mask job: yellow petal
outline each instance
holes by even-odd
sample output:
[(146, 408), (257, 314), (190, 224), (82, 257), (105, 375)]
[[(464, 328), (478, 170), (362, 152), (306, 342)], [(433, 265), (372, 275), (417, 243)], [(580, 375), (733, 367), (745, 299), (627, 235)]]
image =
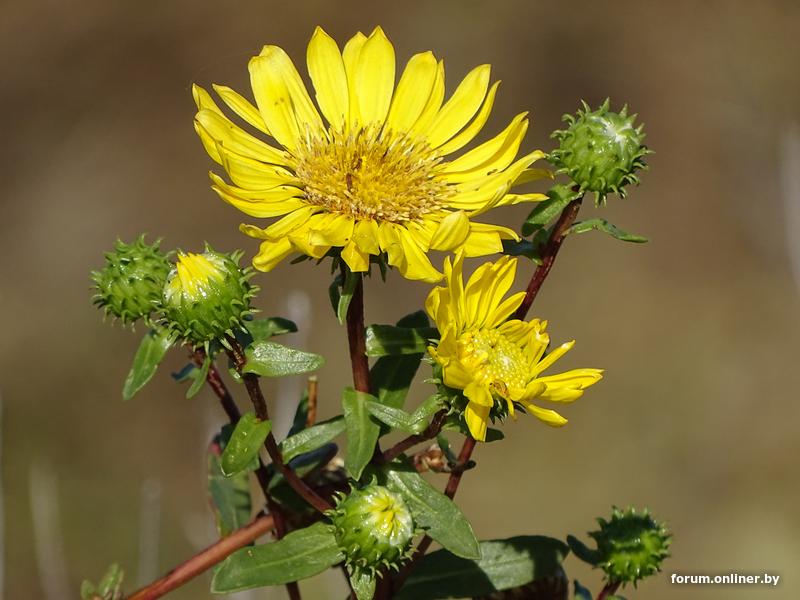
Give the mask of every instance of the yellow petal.
[(503, 146), (507, 144), (509, 139), (520, 137), (520, 133), (524, 134), (527, 127), (527, 113), (521, 113), (514, 117), (508, 126), (497, 135), (454, 160), (442, 164), (441, 173), (471, 173), (491, 159)]
[(290, 185), (297, 186), (301, 185), (300, 181), (290, 172), (279, 166), (266, 164), (228, 150), (220, 144), (217, 149), (221, 163), (235, 184), (244, 188), (266, 190), (279, 185)]
[(285, 166), (289, 164), (286, 153), (271, 146), (247, 133), (220, 114), (206, 109), (197, 113), (195, 117), (196, 129), (200, 136), (206, 135), (215, 142), (238, 154), (267, 163)]
[(313, 215), (321, 209), (315, 206), (305, 206), (296, 210), (271, 225), (264, 230), (265, 238), (273, 240), (288, 236), (290, 233), (306, 222)]
[(192, 84), (192, 95), (198, 111), (205, 110), (209, 110), (223, 116), (224, 115), (209, 93), (203, 88), (196, 84)]
[(323, 246), (342, 246), (349, 241), (352, 236), (354, 225), (354, 220), (352, 215), (328, 213), (316, 215), (310, 219), (308, 225), (309, 231), (309, 235), (308, 239), (310, 244)]
[(469, 219), (464, 211), (455, 211), (448, 214), (445, 218), (441, 220), (430, 242), (430, 248), (436, 250), (448, 251), (454, 249), (462, 244), (468, 235), (470, 227)]
[(265, 46), (260, 55), (250, 60), (249, 67), (252, 87), (258, 107), (269, 130), (278, 142), (287, 148), (295, 149), (300, 136), (305, 136), (309, 132), (317, 134), (323, 131), (322, 122), (295, 67), (285, 51), (276, 46)]
[(374, 255), (380, 254), (378, 225), (376, 221), (370, 219), (366, 219), (356, 222), (353, 233), (353, 241), (361, 252)]
[(463, 250), (466, 257), (477, 257), (502, 252), (503, 248), (500, 236), (497, 232), (489, 231), (479, 232), (471, 231), (463, 245)]
[(474, 120), (458, 134), (447, 142), (439, 147), (439, 155), (446, 155), (454, 152), (460, 149), (474, 139), (483, 128), (491, 112), (498, 87), (500, 83), (499, 80), (491, 87), (481, 108)]
[(270, 271), (293, 251), (292, 245), (286, 237), (276, 241), (266, 241), (261, 244), (259, 252), (253, 259), (253, 266), (257, 269), (263, 271)]
[(252, 105), (249, 101), (229, 87), (214, 84), (213, 88), (220, 97), (231, 110), (250, 125), (264, 133), (269, 135), (269, 131), (264, 122), (263, 118), (256, 107)]
[(295, 187), (290, 188), (288, 185), (275, 186), (271, 186), (265, 189), (247, 189), (227, 184), (223, 179), (214, 173), (210, 171), (209, 176), (212, 181), (212, 187), (215, 187), (230, 195), (238, 197), (245, 201), (256, 202), (272, 202), (279, 201), (285, 196), (282, 192), (291, 191), (292, 195), (299, 198), (303, 195), (303, 191)]
[(534, 365), (532, 365), (531, 375), (536, 376), (544, 371), (570, 350), (575, 345), (575, 340), (563, 344), (549, 352), (546, 357)]
[(498, 173), (477, 180), (473, 180), (457, 186), (458, 193), (454, 197), (447, 199), (447, 204), (454, 208), (462, 208), (471, 211), (471, 217), (483, 213), (497, 205), (502, 199), (520, 173), (533, 162), (541, 157), (541, 151), (535, 151), (519, 159), (508, 168)]
[(369, 254), (362, 252), (354, 242), (350, 240), (344, 247), (341, 253), (341, 256), (352, 272), (365, 272), (369, 270)]
[(358, 99), (360, 116), (362, 127), (372, 123), (383, 123), (390, 107), (395, 78), (395, 55), (393, 47), (380, 27), (376, 28), (363, 44), (356, 63), (354, 76), (355, 92)]
[(407, 229), (401, 228), (398, 231), (402, 247), (402, 251), (405, 257), (405, 265), (399, 268), (404, 277), (414, 280), (420, 280), (432, 283), (442, 279), (442, 274), (433, 267), (427, 255), (420, 247), (413, 235)]
[(526, 410), (548, 425), (555, 427), (560, 427), (566, 424), (568, 421), (555, 411), (541, 408), (531, 403), (523, 401), (522, 403)]
[(465, 421), (472, 437), (478, 441), (485, 441), (488, 425), (488, 421), (490, 408), (469, 402), (464, 413)]
[(585, 389), (597, 383), (602, 377), (602, 371), (598, 369), (576, 369), (556, 375), (539, 378), (536, 381), (546, 385), (546, 389), (540, 394), (540, 398), (553, 402), (570, 402), (580, 397)]
[(490, 65), (481, 65), (472, 70), (459, 85), (451, 97), (440, 110), (427, 132), (428, 143), (435, 148), (443, 144), (459, 132), (474, 115), (482, 104), (487, 92), (491, 69)]
[(485, 263), (478, 268), (469, 280), (465, 289), (465, 299), (468, 322), (477, 327), (483, 327), (487, 320), (499, 305), (503, 297), (513, 284), (516, 271), (517, 260), (505, 255), (495, 263)]
[(517, 309), (522, 304), (527, 292), (520, 292), (509, 297), (499, 304), (488, 317), (486, 323), (486, 328), (496, 328), (503, 324)]
[[(474, 378), (472, 373), (465, 368), (458, 360), (450, 360), (448, 364), (443, 369), (443, 373), (445, 385), (457, 389), (464, 389), (473, 383)], [(439, 348), (441, 349), (441, 344)]]
[(359, 103), (355, 79), (356, 71), (356, 67), (362, 49), (367, 39), (363, 33), (359, 32), (347, 42), (342, 53), (348, 85), (349, 109), (348, 126), (353, 127), (357, 123), (362, 122), (359, 110)]
[(441, 107), (445, 92), (445, 82), (444, 61), (439, 61), (436, 72), (436, 76), (434, 80), (431, 92), (425, 107), (419, 117), (410, 129), (411, 132), (424, 135), (427, 129), (436, 117), (438, 112)]
[(344, 129), (349, 112), (349, 95), (347, 78), (341, 53), (335, 41), (319, 27), (317, 27), (308, 46), (307, 53), (307, 60), (308, 70), (316, 92), (316, 99), (320, 109), (330, 125), (338, 129)]
[(264, 193), (265, 201), (244, 199), (230, 194), (215, 185), (211, 188), (226, 202), (248, 215), (261, 218), (281, 216), (306, 205), (303, 201), (293, 196), (295, 192), (294, 188), (290, 189), (277, 189), (273, 192)]
[(387, 126), (392, 130), (402, 132), (408, 131), (419, 118), (431, 97), (438, 72), (437, 62), (432, 52), (428, 51), (413, 56), (408, 62), (400, 78), (386, 121)]

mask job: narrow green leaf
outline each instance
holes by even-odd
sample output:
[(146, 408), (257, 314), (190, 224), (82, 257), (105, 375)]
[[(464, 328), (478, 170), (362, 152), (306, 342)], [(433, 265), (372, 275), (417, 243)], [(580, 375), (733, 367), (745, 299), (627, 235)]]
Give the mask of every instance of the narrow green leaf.
[(324, 358), (319, 355), (302, 351), (284, 346), (270, 341), (256, 341), (250, 346), (245, 351), (247, 361), (242, 371), (268, 377), (280, 377), (310, 372), (320, 368), (324, 363)]
[(511, 256), (522, 256), (532, 260), (538, 264), (541, 263), (540, 249), (540, 245), (523, 238), (519, 241), (511, 240), (502, 240), (503, 250), (503, 254)]
[(178, 371), (170, 374), (177, 383), (182, 383), (186, 381), (194, 378), (198, 369), (194, 363), (188, 363)]
[(336, 306), (336, 312), (337, 318), (340, 324), (345, 322), (350, 303), (357, 285), (361, 277), (361, 273), (353, 273), (347, 268), (344, 283), (341, 288)]
[(376, 580), (374, 575), (368, 572), (362, 572), (360, 571), (350, 575), (349, 579), (353, 590), (355, 593), (357, 600), (372, 600), (374, 596), (376, 587)]
[(124, 577), (124, 572), (118, 564), (112, 564), (96, 586), (86, 579), (81, 584), (80, 592), (82, 600), (122, 600), (122, 593), (121, 588)]
[(567, 543), (570, 549), (577, 558), (593, 566), (597, 565), (600, 559), (598, 551), (587, 547), (584, 543), (574, 536), (568, 534), (567, 539)]
[(303, 430), (285, 439), (279, 446), (281, 450), (283, 458), (287, 462), (300, 455), (309, 452), (318, 448), (329, 442), (345, 431), (346, 426), (345, 421), (343, 416), (338, 416), (326, 421), (318, 423), (311, 427)]
[(160, 363), (173, 343), (171, 336), (165, 330), (150, 330), (143, 338), (135, 355), (132, 367), (124, 383), (123, 390), (123, 400), (129, 400), (149, 382), (154, 375)]
[(445, 399), (437, 393), (428, 397), (423, 403), (418, 406), (410, 416), (411, 433), (420, 433), (426, 429), (430, 423), (433, 416), (443, 408)]
[(578, 198), (582, 194), (572, 191), (570, 187), (562, 184), (554, 185), (547, 193), (548, 199), (537, 203), (522, 226), (522, 235), (526, 237), (531, 235), (537, 230), (543, 228), (558, 217), (565, 207), (572, 201)]
[(244, 471), (257, 455), (271, 429), (271, 424), (270, 420), (262, 421), (252, 412), (243, 415), (237, 423), (230, 439), (224, 449), (221, 461), (222, 473), (228, 477)]
[(245, 327), (252, 337), (254, 341), (262, 341), (274, 336), (297, 332), (297, 325), (290, 320), (280, 317), (265, 318), (257, 319), (243, 322)]
[(607, 234), (618, 240), (634, 243), (644, 243), (648, 242), (648, 238), (627, 232), (610, 223), (604, 219), (596, 218), (577, 222), (568, 229), (566, 234), (578, 233), (582, 233), (593, 230), (597, 230)]
[(259, 587), (281, 585), (313, 576), (342, 561), (344, 557), (338, 548), (329, 524), (318, 522), (306, 528), (292, 532), (279, 541), (238, 550), (221, 563), (212, 580), (211, 592), (216, 594), (232, 592)]
[(568, 552), (566, 545), (559, 540), (542, 536), (518, 536), (503, 540), (484, 541), (480, 543), (481, 558), (477, 561), (460, 558), (445, 550), (440, 550), (427, 555), (422, 559), (398, 594), (394, 596), (395, 600), (434, 600), (483, 596), (525, 585), (531, 582), (562, 573), (561, 564)]
[(190, 375), (193, 380), (186, 393), (186, 398), (193, 398), (202, 388), (206, 381), (211, 364), (211, 357), (206, 356), (202, 366)]
[(366, 401), (366, 408), (373, 417), (389, 427), (398, 430), (408, 433), (415, 433), (412, 429), (411, 415), (403, 410), (389, 406), (384, 405), (379, 402), (371, 401)]
[(401, 470), (388, 470), (387, 475), (388, 487), (403, 495), (407, 502), (417, 525), (426, 530), (427, 534), (449, 551), (458, 556), (474, 559), (481, 556), (479, 546), (471, 525), (456, 504), (421, 477), (416, 471), (406, 467), (400, 467)]
[(221, 466), (221, 436), (217, 436), (216, 440), (210, 447), (207, 460), (208, 476), (208, 487), (211, 506), (216, 518), (217, 526), (220, 536), (224, 537), (246, 524), (250, 518), (252, 508), (249, 479), (247, 473), (241, 473), (232, 477), (224, 476)]
[(353, 479), (359, 479), (364, 468), (369, 462), (373, 455), (380, 432), (380, 426), (371, 416), (367, 406), (367, 401), (378, 401), (374, 396), (347, 387), (343, 394), (342, 401), (346, 431), (347, 444), (345, 454), (345, 467)]
[(411, 328), (386, 325), (370, 325), (366, 331), (366, 354), (373, 357), (415, 354), (422, 354), (426, 352), (430, 339), (438, 339), (439, 333), (437, 329), (428, 327), (420, 328)]
[(293, 435), (306, 428), (308, 417), (308, 390), (305, 389), (298, 404), (293, 420), (292, 425), (287, 436), (290, 437)]

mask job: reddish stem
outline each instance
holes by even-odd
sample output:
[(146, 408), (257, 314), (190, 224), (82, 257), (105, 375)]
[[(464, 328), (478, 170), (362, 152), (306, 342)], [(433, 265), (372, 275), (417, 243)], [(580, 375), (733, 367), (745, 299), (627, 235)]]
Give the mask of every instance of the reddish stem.
[(127, 600), (154, 600), (163, 596), (222, 561), (235, 551), (246, 546), (267, 533), (274, 527), (274, 520), (272, 515), (262, 515), (254, 519), (251, 523), (220, 540), (173, 569), (169, 573), (129, 596)]
[(514, 319), (524, 320), (538, 292), (552, 267), (568, 229), (574, 222), (578, 214), (583, 198), (581, 197), (570, 202), (562, 212), (552, 230), (548, 239), (544, 246), (541, 258), (541, 263), (537, 268), (532, 277), (526, 290), (526, 296), (514, 315)]
[(359, 392), (370, 393), (369, 368), (368, 358), (366, 354), (364, 316), (363, 289), (363, 277), (359, 272), (352, 275), (358, 278), (346, 316), (347, 331), (354, 388)]
[(620, 586), (620, 582), (607, 582), (606, 584), (597, 597), (597, 600), (604, 600), (610, 596), (614, 595)]

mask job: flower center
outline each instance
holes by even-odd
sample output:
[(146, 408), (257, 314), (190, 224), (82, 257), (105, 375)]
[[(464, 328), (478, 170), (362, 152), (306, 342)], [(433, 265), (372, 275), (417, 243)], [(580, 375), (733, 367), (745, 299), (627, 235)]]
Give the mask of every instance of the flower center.
[(508, 397), (510, 389), (524, 389), (530, 379), (526, 358), (521, 348), (507, 339), (504, 335), (493, 329), (469, 331), (461, 335), (458, 340), (458, 352), (460, 362), (470, 369), (474, 371), (476, 378), (482, 383), (490, 385), (501, 397)]
[(441, 209), (444, 200), (452, 193), (445, 182), (434, 178), (434, 168), (441, 160), (429, 146), (402, 133), (386, 133), (377, 125), (352, 130), (345, 133), (331, 129), (325, 137), (309, 137), (297, 148), (295, 173), (303, 184), (307, 201), (335, 213), (349, 214), (356, 218), (402, 223), (420, 220), (424, 215)]

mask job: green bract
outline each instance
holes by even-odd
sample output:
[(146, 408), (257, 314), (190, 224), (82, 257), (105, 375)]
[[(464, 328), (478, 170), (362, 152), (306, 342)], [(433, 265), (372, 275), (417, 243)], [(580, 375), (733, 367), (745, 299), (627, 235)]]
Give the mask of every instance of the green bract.
[(576, 116), (567, 114), (562, 119), (570, 125), (567, 129), (554, 131), (552, 137), (559, 140), (561, 146), (549, 155), (549, 160), (558, 168), (557, 173), (569, 176), (580, 188), (580, 192), (595, 192), (597, 204), (604, 202), (606, 195), (613, 192), (625, 198), (627, 183), (639, 184), (639, 179), (634, 171), (647, 168), (642, 156), (651, 153), (642, 143), (645, 136), (642, 125), (634, 126), (636, 115), (628, 115), (626, 106), (618, 113), (610, 112), (608, 99), (594, 112), (584, 101), (583, 110), (579, 110)]
[(395, 568), (409, 555), (411, 541), (415, 529), (412, 515), (402, 496), (382, 486), (373, 484), (361, 490), (354, 490), (347, 496), (342, 498), (330, 515), (334, 528), (334, 534), (339, 547), (345, 555), (347, 564), (351, 572), (375, 572), (386, 567)]
[(242, 329), (244, 319), (253, 312), (250, 307), (250, 301), (259, 288), (248, 283), (254, 271), (250, 268), (241, 269), (238, 264), (242, 252), (235, 252), (229, 255), (218, 253), (207, 247), (203, 254), (179, 253), (177, 263), (169, 274), (163, 290), (163, 309), (166, 325), (180, 337), (194, 345), (199, 345), (215, 340), (221, 340), (233, 334), (233, 329)]
[(626, 583), (634, 583), (659, 571), (663, 560), (669, 556), (668, 548), (671, 541), (671, 535), (664, 525), (656, 522), (647, 510), (639, 512), (632, 508), (621, 510), (614, 507), (610, 521), (599, 518), (600, 530), (588, 533), (597, 542), (597, 566), (603, 569), (610, 581), (616, 581)]
[(121, 319), (124, 324), (131, 324), (142, 318), (148, 320), (151, 313), (156, 310), (161, 298), (162, 290), (171, 266), (166, 255), (159, 250), (160, 239), (151, 245), (147, 244), (143, 235), (129, 245), (118, 239), (113, 251), (105, 254), (106, 265), (102, 270), (92, 272), (92, 278), (95, 284), (96, 293), (93, 299), (94, 304), (104, 309), (105, 313)]

